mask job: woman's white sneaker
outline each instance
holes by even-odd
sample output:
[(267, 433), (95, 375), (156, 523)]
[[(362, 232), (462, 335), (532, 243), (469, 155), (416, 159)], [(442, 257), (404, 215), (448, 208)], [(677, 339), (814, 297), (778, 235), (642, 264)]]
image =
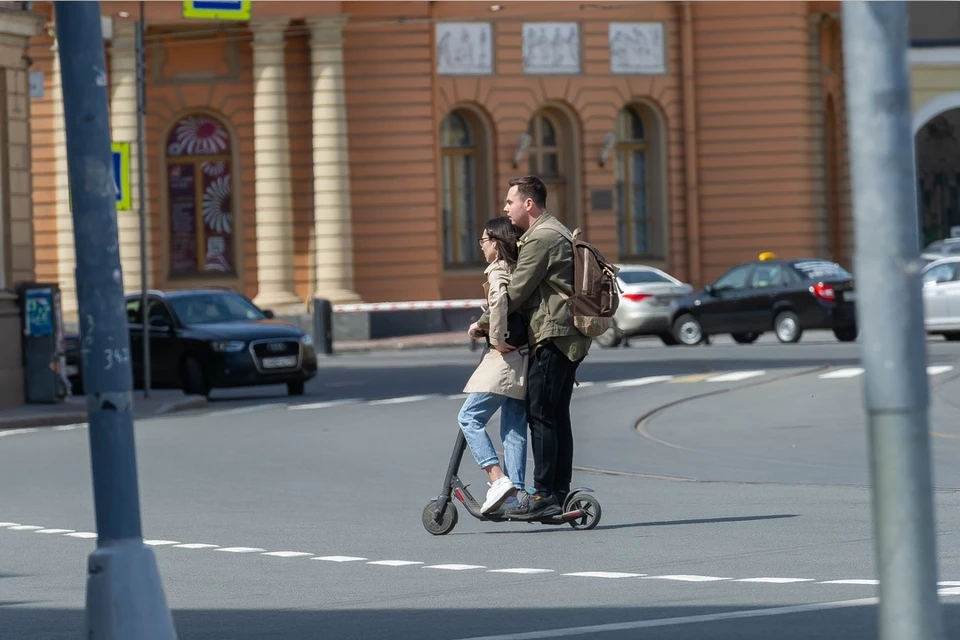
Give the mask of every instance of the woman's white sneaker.
[(503, 476), (491, 484), (486, 496), (485, 501), (481, 508), (481, 513), (486, 514), (496, 510), (500, 507), (509, 495), (516, 489), (508, 477)]

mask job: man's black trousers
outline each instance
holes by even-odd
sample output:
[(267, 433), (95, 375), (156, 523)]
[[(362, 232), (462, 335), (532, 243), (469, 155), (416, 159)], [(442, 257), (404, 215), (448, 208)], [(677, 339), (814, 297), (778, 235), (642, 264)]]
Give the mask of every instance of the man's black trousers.
[(579, 361), (571, 362), (550, 340), (534, 349), (530, 358), (528, 378), (527, 409), (531, 443), (535, 462), (534, 475), (534, 486), (539, 494), (569, 493), (572, 477), (573, 455), (573, 438), (570, 411), (570, 405)]

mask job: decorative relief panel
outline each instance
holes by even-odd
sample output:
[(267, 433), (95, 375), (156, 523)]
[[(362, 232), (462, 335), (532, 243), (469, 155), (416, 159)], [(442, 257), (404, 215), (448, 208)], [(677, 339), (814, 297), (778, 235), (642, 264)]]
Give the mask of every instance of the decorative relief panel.
[(437, 23), (435, 29), (437, 64), (437, 74), (442, 75), (493, 75), (493, 48), (492, 25), (488, 23)]
[(535, 75), (568, 74), (579, 74), (581, 70), (581, 56), (579, 24), (575, 22), (562, 23), (558, 22), (523, 23), (523, 46), (524, 70), (526, 74)]
[(666, 74), (666, 62), (663, 23), (609, 23), (609, 39), (611, 74)]

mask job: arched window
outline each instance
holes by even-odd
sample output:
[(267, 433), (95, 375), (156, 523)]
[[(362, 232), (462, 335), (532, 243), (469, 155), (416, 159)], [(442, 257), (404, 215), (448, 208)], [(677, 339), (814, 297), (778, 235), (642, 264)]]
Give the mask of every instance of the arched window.
[(558, 114), (552, 109), (545, 108), (537, 111), (529, 121), (527, 133), (531, 136), (531, 144), (528, 150), (528, 172), (541, 178), (547, 188), (547, 210), (563, 223), (574, 225), (567, 217), (568, 207), (566, 195), (566, 152), (563, 125), (558, 118)]
[(444, 266), (460, 266), (481, 263), (481, 257), (478, 242), (482, 234), (483, 226), (490, 216), (488, 189), (477, 186), (487, 184), (486, 155), (482, 125), (474, 114), (466, 109), (458, 109), (449, 113), (443, 120), (440, 127), (441, 176), (441, 196), (443, 220), (444, 254)]
[(617, 187), (617, 224), (620, 256), (665, 258), (666, 230), (665, 209), (659, 182), (661, 176), (657, 167), (659, 137), (657, 133), (657, 120), (649, 108), (641, 106), (630, 106), (621, 110), (616, 123), (617, 151), (616, 169)]
[(175, 277), (210, 272), (233, 274), (235, 270), (235, 231), (231, 144), (230, 134), (222, 122), (207, 114), (194, 114), (183, 117), (172, 127), (167, 142), (165, 164), (167, 179), (167, 200), (169, 225), (170, 275)]

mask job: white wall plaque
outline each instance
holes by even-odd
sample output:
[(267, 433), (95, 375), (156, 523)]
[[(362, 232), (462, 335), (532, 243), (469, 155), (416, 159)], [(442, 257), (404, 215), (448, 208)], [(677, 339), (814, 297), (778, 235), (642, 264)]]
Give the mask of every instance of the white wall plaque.
[(437, 74), (442, 75), (491, 75), (493, 71), (493, 48), (492, 27), (490, 23), (437, 23), (435, 29), (437, 64)]
[(666, 74), (666, 62), (663, 23), (609, 23), (609, 39), (611, 74)]
[(581, 54), (579, 24), (575, 22), (562, 23), (556, 22), (523, 23), (523, 53), (525, 73), (533, 75), (568, 74), (577, 74), (581, 72)]
[(44, 73), (41, 71), (29, 71), (29, 94), (30, 98), (44, 98)]

